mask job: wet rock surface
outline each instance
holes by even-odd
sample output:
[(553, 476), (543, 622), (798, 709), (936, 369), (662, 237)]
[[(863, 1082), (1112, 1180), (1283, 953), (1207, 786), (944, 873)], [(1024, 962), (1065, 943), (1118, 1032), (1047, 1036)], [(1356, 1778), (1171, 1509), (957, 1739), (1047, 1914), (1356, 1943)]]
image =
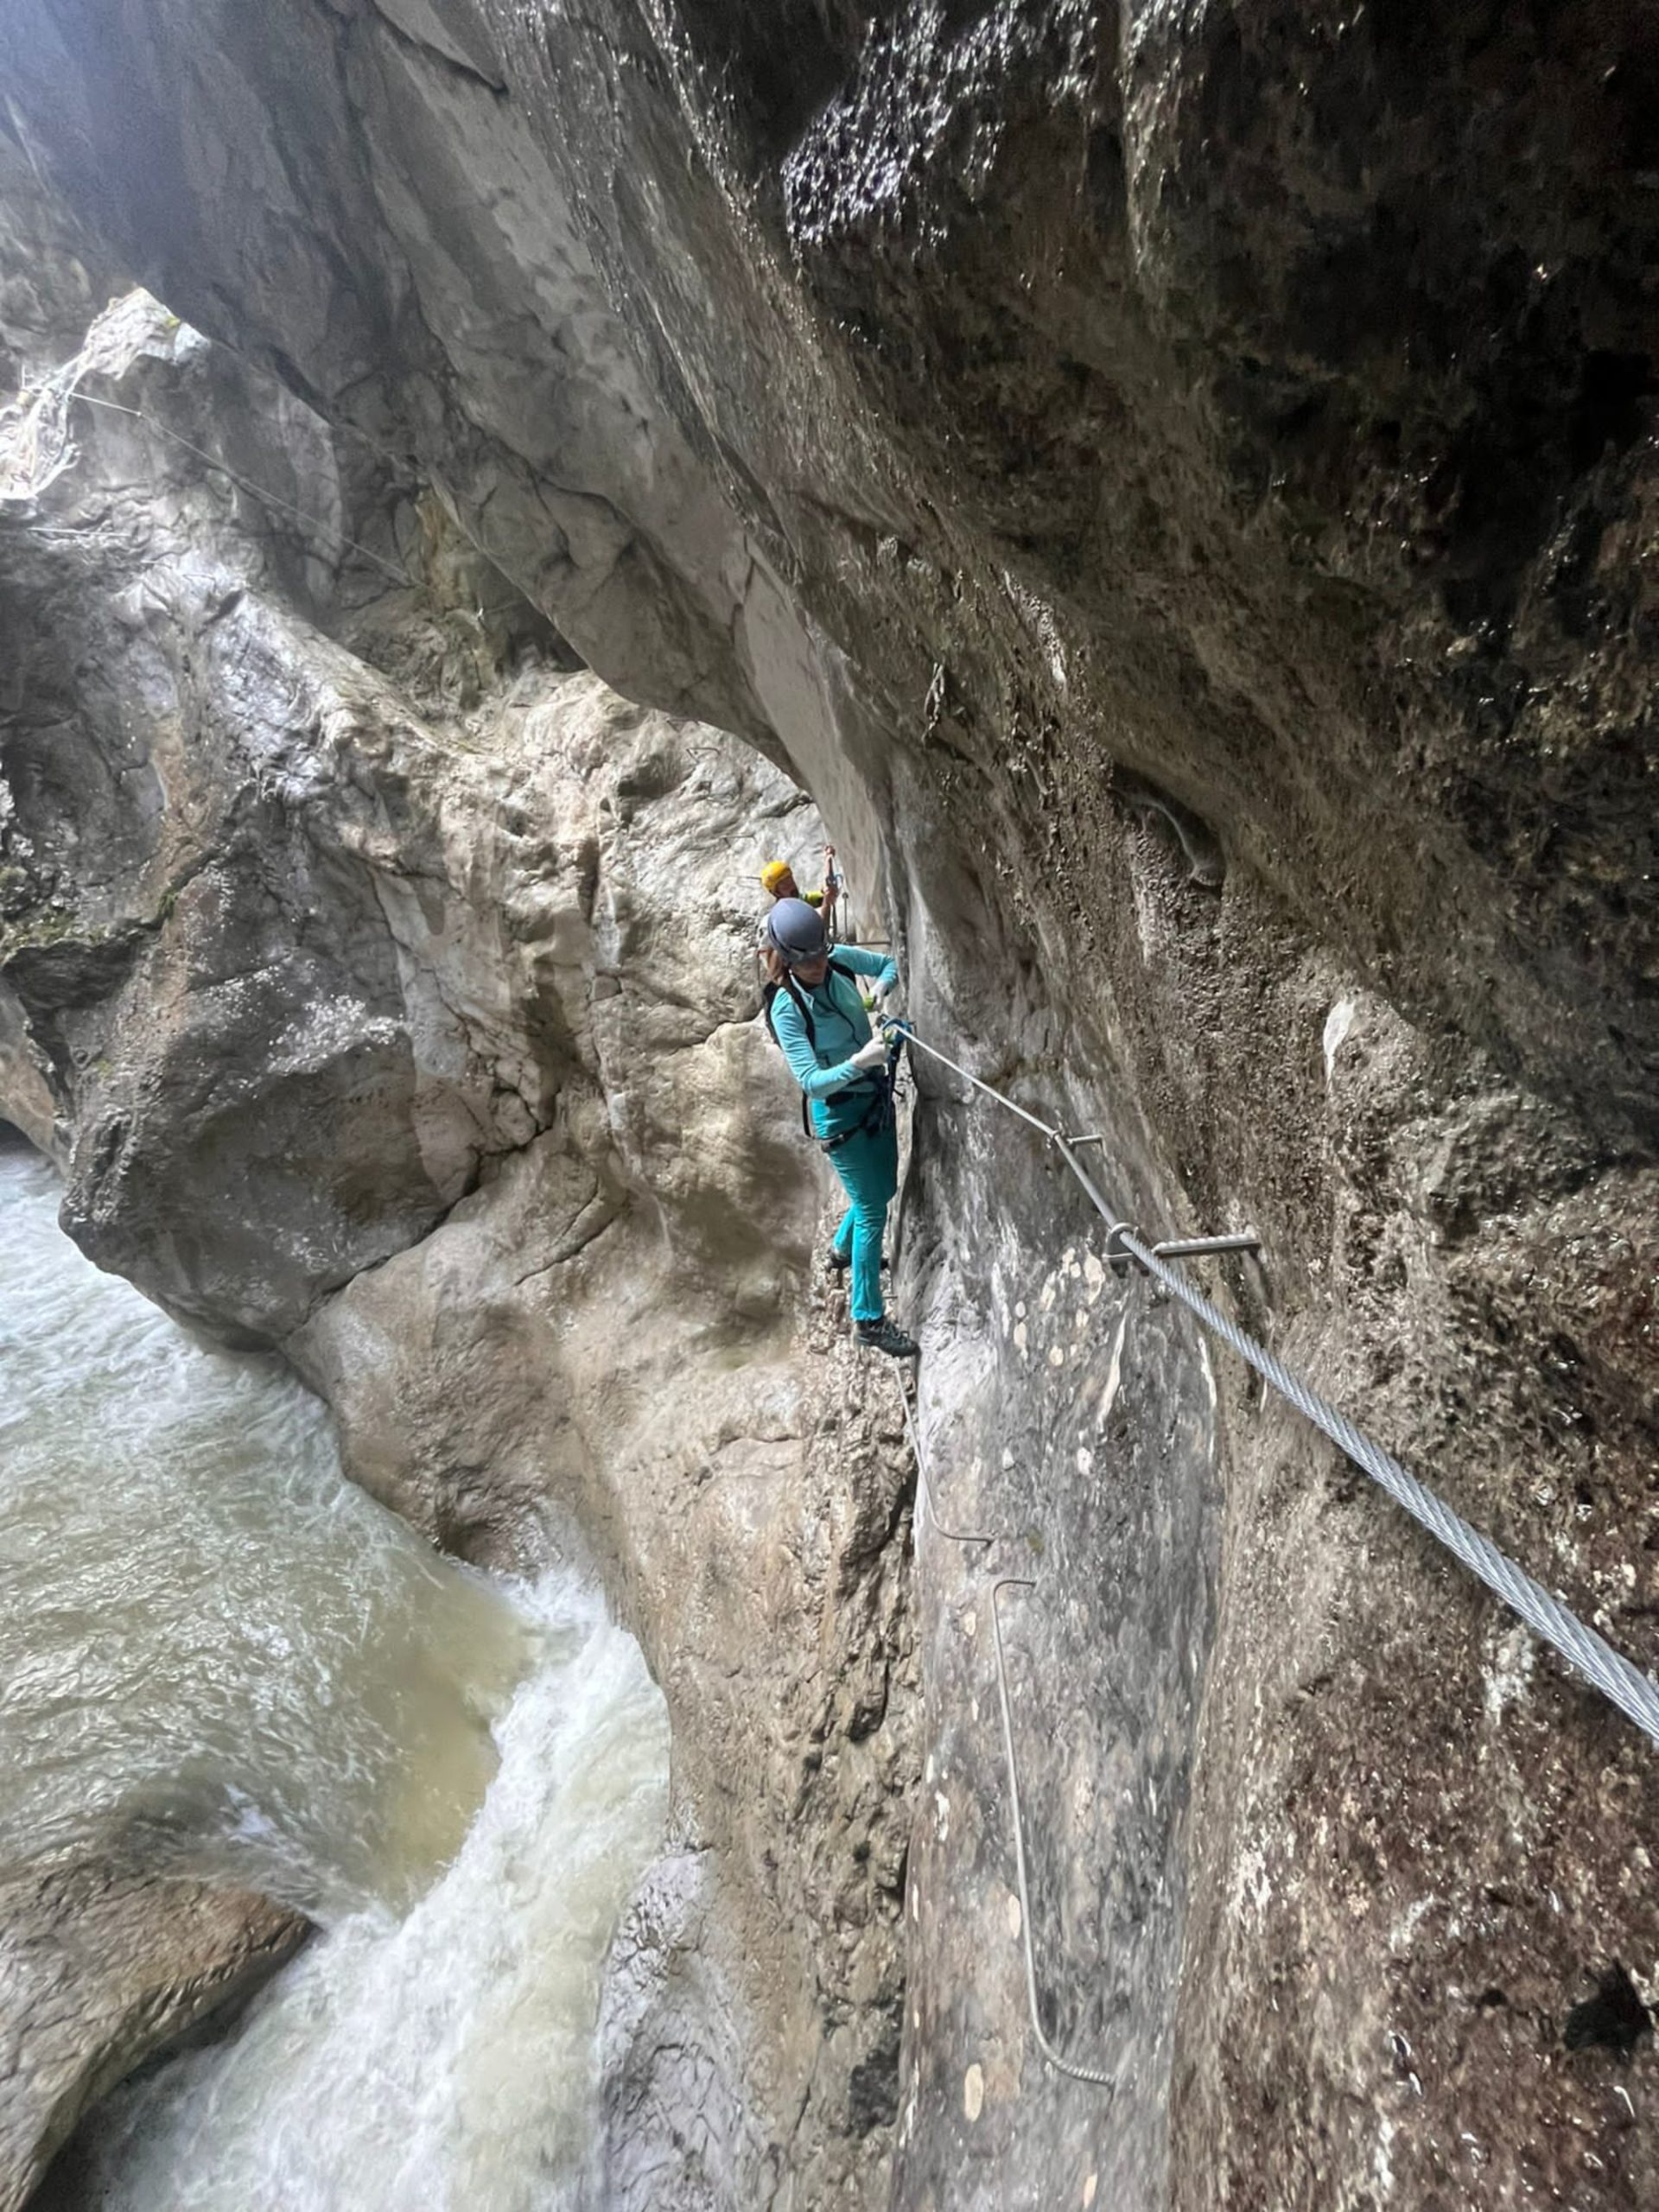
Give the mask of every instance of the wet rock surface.
[[(75, 464), (0, 542), (0, 595), (35, 675), (4, 745), (20, 891), (0, 964), (16, 1046), (0, 1099), (66, 1162), (65, 1222), (92, 1255), (215, 1334), (281, 1349), (334, 1403), (350, 1471), (445, 1548), (499, 1567), (531, 1567), (555, 1545), (599, 1567), (669, 1695), (676, 1733), (673, 1853), (632, 1920), (632, 2029), (608, 2034), (607, 2097), (620, 2118), (595, 2154), (594, 2203), (656, 2205), (667, 2172), (704, 2177), (709, 2203), (881, 2193), (899, 2051), (903, 1878), (917, 1717), (908, 1605), (908, 1480), (894, 1402), (877, 1421), (861, 1405), (869, 1375), (812, 1294), (823, 1179), (760, 1027), (754, 933), (759, 865), (779, 852), (815, 867), (817, 819), (797, 788), (737, 741), (628, 703), (583, 671), (510, 592), (491, 610), (488, 573), (427, 517), (421, 582), (386, 590), (409, 516), (394, 483), (352, 528), (387, 545), (385, 568), (359, 540), (307, 600), (197, 454), (175, 464), (168, 442), (100, 443), (96, 416)], [(143, 340), (112, 391), (152, 424), (188, 410), (200, 436), (251, 411), (242, 372), (142, 299), (129, 308)], [(88, 2096), (175, 2033), (179, 2008), (158, 2007)], [(683, 1864), (697, 1869), (695, 1921), (652, 1914)], [(118, 671), (106, 626), (137, 605), (145, 620)], [(52, 690), (52, 671), (109, 668), (110, 689)], [(304, 454), (327, 436), (302, 408), (290, 417)], [(90, 2036), (109, 1997), (92, 1980), (79, 2009)], [(41, 2037), (20, 2014), (20, 2066), (33, 2071)]]
[[(933, 1281), (925, 1340), (945, 1348), (923, 1365), (920, 1427), (932, 1510), (918, 1514), (923, 1648), (932, 1702), (912, 1870), (912, 1924), (923, 1931), (907, 1995), (910, 2014), (896, 2202), (922, 2205), (1082, 2202), (1149, 2205), (1170, 2201), (1173, 2024), (1166, 2005), (1182, 1967), (1197, 1702), (1213, 1636), (1220, 1541), (1214, 1385), (1206, 1357), (1165, 1304), (1107, 1263), (1104, 1226), (1079, 1217), (1070, 1179), (1015, 1133), (946, 1110), (916, 1170), (940, 1217), (972, 1226), (976, 1265)], [(1064, 2077), (1035, 2047), (1027, 1993), (1027, 1946), (1043, 2031), (1053, 2050), (1093, 2080)], [(1029, 1891), (1023, 1902), (1014, 1867), (1015, 1783)], [(1033, 1238), (1010, 1236), (1001, 1217), (1005, 1204)], [(1014, 1748), (1011, 1778), (1001, 1728), (1004, 1698)]]
[[(1067, 1127), (1102, 1131), (1116, 1204), (1162, 1232), (1253, 1226), (1262, 1263), (1217, 1275), (1230, 1307), (1643, 1664), (1652, 1664), (1655, 1107), (1650, 509), (1658, 48), (1636, 5), (544, 7), (342, 0), (260, 18), (190, 5), (18, 0), (0, 28), (15, 130), (124, 266), (381, 454), (398, 482), (437, 485), (462, 534), (604, 677), (652, 706), (693, 711), (788, 760), (904, 954), (925, 1033)], [(1144, 1286), (1102, 1281), (1100, 1224), (1027, 1134), (924, 1063), (898, 1296), (925, 1321), (924, 1412), (948, 1525), (983, 1521), (1039, 1590), (1005, 1592), (1050, 2033), (1123, 2075), (1114, 2101), (1044, 2072), (1024, 2021), (988, 1669), (992, 1562), (923, 1536), (919, 1648), (934, 1766), (914, 1805), (906, 2041), (893, 2096), (903, 2206), (1631, 2208), (1659, 2194), (1652, 2133), (1639, 2121), (1652, 2044), (1568, 2046), (1565, 2023), (1621, 1959), (1650, 2002), (1659, 1937), (1642, 1840), (1655, 1823), (1651, 1750), (1530, 1645), (1330, 1452), (1199, 1346)], [(828, 1456), (867, 1465), (835, 1369), (806, 1382), (774, 1331), (810, 1236), (810, 1201), (741, 1115), (721, 1178), (685, 1183), (648, 1081), (611, 1151), (575, 1131), (579, 1102), (619, 1095), (607, 1018), (662, 1036), (639, 955), (594, 1001), (559, 1113), (513, 1138), (461, 1077), (420, 1099), (396, 1040), (366, 1063), (360, 1219), (314, 1166), (315, 1229), (271, 1292), (245, 1250), (200, 1307), (221, 1324), (283, 1333), (339, 1393), (360, 1465), (430, 1526), (487, 1545), (546, 1487), (574, 1507), (701, 1705), (721, 1667), (746, 1657), (747, 1695), (803, 1657), (811, 1584), (796, 1573), (762, 1659), (698, 1580), (735, 1542), (746, 1588), (800, 1542)], [(550, 1219), (545, 1290), (629, 1250), (659, 1177), (671, 1285), (662, 1354), (700, 1409), (755, 1438), (753, 1392), (781, 1391), (782, 1518), (733, 1536), (717, 1478), (695, 1508), (642, 1385), (607, 1392), (636, 1354), (587, 1338), (582, 1376), (546, 1346), (550, 1323), (516, 1285), (524, 1212)], [(855, 2089), (890, 1993), (830, 1975), (870, 2040), (792, 2132), (795, 2060), (754, 2088), (757, 2151), (707, 2172), (709, 2202), (830, 2202), (844, 2175), (868, 2194), (887, 2122)], [(526, 1382), (499, 1427), (491, 1408), (377, 1405), (347, 1328), (413, 1350), (461, 1315), (452, 1377), (465, 1373), (475, 1296), (435, 1255), (485, 1243)], [(124, 989), (129, 939), (35, 964), (29, 1021), (63, 1033)], [(849, 1678), (851, 1624), (889, 1603), (890, 1542), (815, 1615)], [(792, 1224), (762, 1258), (719, 1232), (739, 1161)], [(385, 695), (353, 673), (361, 702), (311, 814), (372, 766)], [(686, 1065), (700, 1113), (733, 1100), (697, 976)], [(789, 1821), (727, 1805), (694, 1838), (736, 1863)], [(863, 1792), (862, 1753), (801, 1800), (802, 1848)], [(863, 1475), (830, 1495), (881, 1520), (899, 1479), (889, 1426)], [(628, 1205), (616, 1230), (568, 1253), (603, 1158)], [(540, 1433), (544, 1374), (574, 1407), (555, 1482), (521, 1441)], [(430, 942), (355, 983), (365, 1005), (418, 997)], [(365, 892), (363, 862), (330, 861), (331, 944)], [(159, 1260), (167, 1186), (120, 1264)], [(0, 1071), (21, 1069), (18, 1016), (0, 1010)]]
[(80, 2115), (149, 2055), (248, 1995), (296, 1949), (308, 1931), (304, 1919), (245, 1893), (156, 1875), (152, 1869), (88, 1854), (10, 1872), (0, 1890), (0, 2205), (16, 2212), (30, 2197)]

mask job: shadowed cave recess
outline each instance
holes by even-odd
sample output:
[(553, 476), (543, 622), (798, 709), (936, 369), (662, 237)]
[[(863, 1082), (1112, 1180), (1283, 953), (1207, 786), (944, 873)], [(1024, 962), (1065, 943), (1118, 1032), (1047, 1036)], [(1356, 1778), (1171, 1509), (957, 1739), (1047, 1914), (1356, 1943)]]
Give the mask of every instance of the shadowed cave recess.
[[(584, 2205), (912, 2212), (1373, 2212), (1654, 2204), (1655, 1751), (1108, 1241), (1056, 1151), (938, 1061), (914, 1055), (890, 1298), (924, 1348), (913, 1387), (936, 1517), (922, 1512), (894, 1366), (855, 1350), (823, 1263), (830, 1185), (755, 1016), (760, 864), (836, 841), (861, 935), (891, 940), (918, 1034), (1049, 1123), (1102, 1138), (1090, 1173), (1148, 1238), (1253, 1230), (1260, 1252), (1191, 1263), (1203, 1287), (1637, 1664), (1659, 1658), (1656, 828), (1659, 24), (1639, 0), (843, 3), (835, 0), (10, 0), (0, 25), (0, 355), (13, 405), (0, 516), (0, 1112), (62, 1169), (65, 1224), (88, 1255), (214, 1338), (283, 1356), (332, 1407), (346, 1471), (441, 1546), (498, 1571), (572, 1556), (598, 1575), (665, 1696), (675, 1749), (667, 1840), (610, 1947)], [(998, 1703), (1000, 1630), (1030, 1866), (1020, 1903)], [(1048, 2063), (1027, 2011), (1028, 1939), (1044, 2037), (1107, 2088)]]

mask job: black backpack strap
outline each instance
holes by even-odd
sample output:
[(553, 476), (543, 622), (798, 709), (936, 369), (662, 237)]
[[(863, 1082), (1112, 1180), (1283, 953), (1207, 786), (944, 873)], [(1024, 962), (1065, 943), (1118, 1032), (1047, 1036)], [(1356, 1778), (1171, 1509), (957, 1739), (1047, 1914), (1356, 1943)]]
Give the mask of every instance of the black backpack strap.
[[(799, 1012), (809, 1047), (817, 1055), (816, 1029), (808, 1001), (786, 970), (779, 982), (768, 979), (765, 986), (763, 1008), (766, 1023), (775, 1044), (779, 1044), (773, 1007), (779, 992), (785, 991)], [(855, 1131), (844, 1132), (839, 1139), (818, 1140), (811, 1122), (809, 1098), (804, 1090), (801, 1095), (802, 1134), (821, 1143), (826, 1151), (833, 1151), (847, 1135), (861, 1133), (877, 1123), (873, 1117), (879, 1115), (884, 1105), (891, 1108), (891, 1084), (885, 1090), (877, 1090), (871, 1107)], [(857, 973), (830, 957), (826, 964), (829, 970), (855, 983)], [(837, 1098), (849, 1095), (839, 1092)]]
[(765, 1018), (774, 1043), (779, 1043), (773, 1011), (774, 1001), (780, 990), (786, 992), (800, 1014), (809, 1046), (817, 1054), (815, 1025), (807, 1002), (786, 972), (780, 982), (768, 981), (765, 986), (764, 1009)]

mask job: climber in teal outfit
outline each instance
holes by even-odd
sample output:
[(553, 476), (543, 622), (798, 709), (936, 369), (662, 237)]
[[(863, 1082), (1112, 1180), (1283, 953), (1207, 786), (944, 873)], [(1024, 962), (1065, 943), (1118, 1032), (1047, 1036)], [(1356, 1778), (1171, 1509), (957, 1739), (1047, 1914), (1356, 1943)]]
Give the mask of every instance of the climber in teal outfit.
[(897, 984), (897, 968), (891, 957), (854, 945), (840, 945), (831, 955), (822, 916), (803, 900), (780, 899), (766, 920), (768, 968), (772, 979), (766, 1018), (808, 1104), (812, 1128), (847, 1192), (850, 1203), (833, 1242), (832, 1262), (852, 1270), (851, 1312), (859, 1341), (899, 1357), (915, 1357), (918, 1347), (885, 1313), (880, 1284), (881, 1255), (887, 1208), (897, 1188), (897, 1142), (887, 1039), (871, 1033), (869, 1017), (855, 976), (870, 977), (878, 995)]

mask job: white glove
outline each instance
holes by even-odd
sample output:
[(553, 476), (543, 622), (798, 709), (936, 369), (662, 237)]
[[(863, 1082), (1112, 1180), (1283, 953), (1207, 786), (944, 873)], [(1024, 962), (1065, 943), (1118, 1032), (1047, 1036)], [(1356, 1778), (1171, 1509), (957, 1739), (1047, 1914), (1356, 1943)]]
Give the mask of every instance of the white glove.
[(873, 1070), (885, 1065), (887, 1053), (886, 1039), (878, 1036), (872, 1038), (851, 1057), (850, 1065), (861, 1070)]

